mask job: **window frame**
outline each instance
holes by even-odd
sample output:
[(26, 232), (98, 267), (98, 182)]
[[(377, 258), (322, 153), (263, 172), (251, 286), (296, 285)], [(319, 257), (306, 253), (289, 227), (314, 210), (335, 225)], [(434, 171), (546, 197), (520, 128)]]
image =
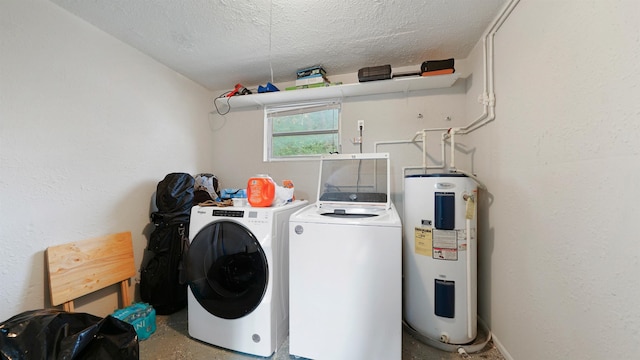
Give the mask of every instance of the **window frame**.
[[(336, 151), (341, 152), (342, 145), (341, 140), (341, 132), (342, 128), (341, 124), (342, 102), (339, 98), (319, 101), (295, 103), (276, 105), (264, 105), (264, 119), (263, 162), (289, 161), (306, 160), (319, 160), (322, 154), (304, 155), (297, 155), (277, 157), (273, 155), (273, 138), (280, 136), (310, 135), (333, 134), (337, 135)], [(332, 109), (338, 109), (337, 122), (337, 130), (305, 130), (287, 133), (284, 135), (273, 135), (273, 123), (272, 119), (276, 117), (272, 114), (298, 112), (301, 114)]]

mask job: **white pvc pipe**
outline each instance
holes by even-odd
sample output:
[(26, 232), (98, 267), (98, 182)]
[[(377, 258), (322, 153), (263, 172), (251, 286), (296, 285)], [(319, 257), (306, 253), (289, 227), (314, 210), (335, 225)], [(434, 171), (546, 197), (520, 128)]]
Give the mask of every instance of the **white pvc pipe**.
[(442, 164), (442, 168), (444, 168), (445, 164), (445, 142), (447, 137), (447, 133), (445, 131), (441, 136), (441, 154)]
[(422, 140), (423, 152), (422, 156), (423, 160), (422, 163), (423, 167), (427, 168), (427, 140), (426, 131), (424, 130), (422, 130)]
[(415, 141), (413, 140), (391, 140), (389, 141), (383, 141), (375, 142), (374, 145), (374, 149), (377, 149), (377, 146), (380, 145), (401, 144), (415, 143)]
[(451, 154), (450, 159), (450, 170), (454, 170), (456, 169), (455, 164), (455, 133), (460, 129), (458, 128), (452, 128), (449, 133), (450, 137)]
[[(451, 144), (451, 149), (450, 170), (456, 172), (462, 173), (472, 178), (478, 183), (481, 188), (486, 189), (486, 186), (478, 180), (476, 176), (463, 171), (457, 170), (455, 166), (455, 134), (465, 135), (487, 124), (495, 119), (495, 107), (493, 49), (495, 34), (507, 19), (520, 0), (510, 0), (495, 19), (490, 28), (487, 30), (482, 39), (483, 43), (483, 64), (484, 68), (483, 77), (483, 92), (482, 96), (483, 112), (478, 118), (466, 126), (461, 128), (443, 129), (422, 129), (423, 143), (423, 164), (422, 168), (426, 169), (431, 168), (443, 168), (446, 162), (444, 154), (444, 146), (447, 135), (443, 133), (442, 140), (442, 167), (438, 166), (430, 167), (426, 165), (427, 152), (426, 145), (426, 131), (443, 131), (448, 130)], [(378, 145), (387, 144), (393, 144), (414, 143), (420, 134), (418, 131), (411, 140), (407, 140), (376, 142), (374, 146), (374, 151), (377, 152)], [(408, 167), (407, 169), (420, 169), (420, 167)]]
[(494, 37), (496, 33), (503, 24), (519, 2), (521, 0), (511, 0), (503, 9), (483, 38), (483, 44), (484, 64), (485, 68), (483, 101), (484, 105), (484, 109), (483, 113), (480, 117), (461, 129), (460, 134), (466, 134), (477, 129), (494, 120), (495, 116), (494, 69)]
[(459, 128), (450, 129), (451, 147), (450, 171), (456, 171), (455, 162), (455, 134), (458, 133), (464, 135), (485, 125), (495, 119), (495, 101), (494, 84), (493, 47), (495, 34), (518, 3), (520, 0), (511, 0), (503, 9), (494, 21), (492, 25), (485, 34), (483, 38), (484, 72), (484, 87), (483, 98), (484, 110), (482, 115), (465, 127)]
[[(444, 133), (450, 129), (448, 128), (432, 128), (428, 129), (424, 129), (417, 132), (411, 140), (398, 140), (382, 141), (374, 142), (374, 152), (378, 152), (378, 146), (383, 145), (406, 144), (416, 143), (418, 138), (422, 135), (423, 156), (422, 167), (412, 167), (412, 169), (440, 169), (444, 168), (446, 163), (445, 156), (445, 143), (446, 133)], [(441, 156), (442, 160), (441, 164), (429, 166), (427, 165), (426, 132), (432, 132), (434, 131), (443, 131), (443, 134), (441, 138)]]
[[(467, 216), (466, 223), (466, 230), (467, 252), (467, 283), (467, 294), (468, 332), (468, 337), (473, 339), (473, 328), (472, 324), (473, 320), (472, 313), (472, 302), (471, 289), (472, 289), (471, 282), (471, 252), (472, 248), (471, 241), (471, 220)], [(471, 195), (467, 200), (467, 207), (470, 206), (468, 202), (472, 199)]]

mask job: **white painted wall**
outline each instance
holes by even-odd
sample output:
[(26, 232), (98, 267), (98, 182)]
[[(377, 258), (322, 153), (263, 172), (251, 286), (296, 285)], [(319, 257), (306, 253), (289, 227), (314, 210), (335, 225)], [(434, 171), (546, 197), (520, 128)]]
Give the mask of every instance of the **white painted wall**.
[[(640, 5), (637, 1), (522, 0), (496, 36), (496, 82), (497, 116), (495, 122), (470, 135), (476, 150), (473, 167), (490, 189), (480, 199), (479, 313), (490, 324), (501, 351), (510, 359), (629, 359), (637, 357), (640, 328), (640, 307), (635, 305), (639, 296), (640, 242), (634, 228), (640, 209), (639, 169), (640, 157)], [(469, 116), (479, 113), (479, 107), (472, 104), (479, 92), (472, 88), (467, 99)]]
[[(193, 173), (210, 170), (212, 155), (207, 119), (211, 106), (211, 95), (208, 91), (66, 12), (47, 0), (4, 0), (1, 6), (0, 17), (0, 251), (2, 263), (0, 267), (0, 322), (24, 310), (49, 306), (48, 285), (45, 281), (44, 251), (49, 246), (130, 229), (133, 235), (136, 264), (140, 264), (147, 241), (143, 233), (148, 223), (150, 197), (159, 181), (168, 173), (178, 171)], [(108, 290), (103, 300), (79, 302), (78, 310), (104, 315), (117, 307), (116, 292)]]

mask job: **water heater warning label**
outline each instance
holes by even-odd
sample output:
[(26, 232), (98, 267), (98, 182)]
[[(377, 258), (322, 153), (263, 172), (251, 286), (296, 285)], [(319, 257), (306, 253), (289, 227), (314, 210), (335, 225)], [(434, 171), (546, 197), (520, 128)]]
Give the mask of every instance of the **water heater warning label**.
[(447, 260), (458, 260), (458, 246), (457, 231), (453, 230), (437, 230), (437, 229), (433, 231), (433, 240), (432, 244), (433, 248), (432, 250), (434, 259)]
[(418, 254), (431, 257), (432, 255), (432, 228), (428, 227), (416, 227), (414, 236), (415, 240), (415, 253)]
[[(456, 229), (458, 236), (458, 250), (461, 251), (466, 251), (467, 249), (467, 230), (465, 229), (458, 229), (457, 231)], [(470, 236), (470, 240), (475, 243), (476, 234), (475, 236), (476, 230), (475, 228), (471, 228)]]

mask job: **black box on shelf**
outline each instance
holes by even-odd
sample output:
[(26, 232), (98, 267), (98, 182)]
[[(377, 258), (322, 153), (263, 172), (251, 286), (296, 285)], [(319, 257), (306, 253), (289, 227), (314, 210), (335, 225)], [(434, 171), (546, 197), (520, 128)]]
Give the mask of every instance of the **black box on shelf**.
[(368, 67), (362, 68), (358, 70), (358, 76), (359, 82), (362, 82), (380, 80), (391, 79), (391, 75), (392, 71), (391, 69), (391, 65), (381, 65), (383, 66)]
[(421, 70), (423, 73), (426, 72), (437, 71), (441, 70), (452, 69), (455, 71), (454, 64), (454, 57), (449, 59), (439, 60), (432, 60), (424, 61), (421, 66)]

